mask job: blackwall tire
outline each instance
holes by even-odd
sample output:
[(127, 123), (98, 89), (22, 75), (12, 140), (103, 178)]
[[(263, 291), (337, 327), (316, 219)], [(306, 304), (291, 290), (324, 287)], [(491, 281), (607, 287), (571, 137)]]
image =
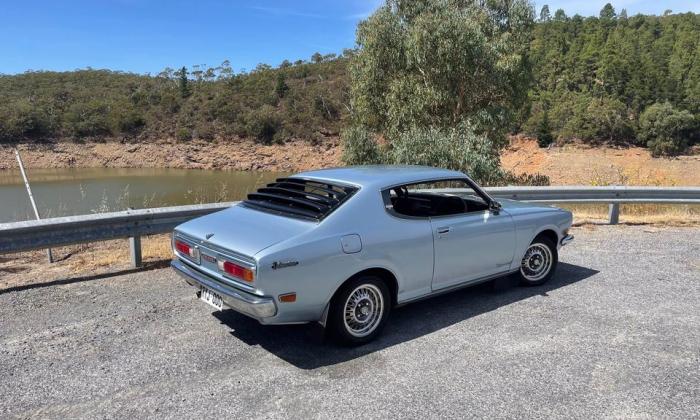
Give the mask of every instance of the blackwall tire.
[(391, 309), (392, 301), (387, 285), (381, 278), (374, 276), (362, 276), (346, 282), (338, 291), (333, 298), (330, 305), (327, 324), (328, 332), (335, 341), (341, 344), (354, 346), (363, 344), (373, 340), (380, 334), (388, 318)]

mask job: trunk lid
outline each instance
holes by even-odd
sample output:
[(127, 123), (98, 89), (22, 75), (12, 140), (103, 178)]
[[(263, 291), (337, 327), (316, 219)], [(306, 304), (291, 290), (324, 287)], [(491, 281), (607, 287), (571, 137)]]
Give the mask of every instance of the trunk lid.
[[(252, 257), (259, 252), (268, 247), (308, 231), (316, 226), (315, 222), (281, 216), (248, 208), (239, 204), (227, 209), (194, 219), (177, 226), (175, 230), (193, 238), (204, 241), (215, 246)], [(207, 235), (214, 235), (207, 239)]]

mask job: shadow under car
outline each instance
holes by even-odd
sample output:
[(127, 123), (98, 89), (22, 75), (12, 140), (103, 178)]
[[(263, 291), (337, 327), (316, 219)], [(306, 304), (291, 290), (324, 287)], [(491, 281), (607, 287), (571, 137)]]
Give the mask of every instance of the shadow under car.
[(231, 328), (231, 334), (249, 345), (257, 345), (295, 366), (302, 369), (313, 369), (345, 362), (437, 331), (470, 318), (537, 295), (545, 295), (551, 291), (586, 279), (598, 273), (597, 270), (560, 262), (555, 275), (544, 285), (533, 287), (517, 287), (517, 279), (511, 275), (394, 309), (384, 330), (376, 340), (359, 347), (341, 347), (325, 339), (324, 328), (316, 323), (297, 325), (265, 326), (250, 318), (231, 310), (215, 312), (214, 316)]

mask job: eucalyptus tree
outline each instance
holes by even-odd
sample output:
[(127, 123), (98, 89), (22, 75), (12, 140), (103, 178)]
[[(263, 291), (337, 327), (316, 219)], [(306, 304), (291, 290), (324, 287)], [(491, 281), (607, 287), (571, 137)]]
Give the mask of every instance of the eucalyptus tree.
[(351, 66), (351, 103), (353, 123), (381, 136), (391, 144), (407, 138), (401, 134), (410, 129), (436, 129), (440, 132), (459, 127), (461, 132), (474, 141), (485, 139), (496, 149), (504, 144), (506, 131), (514, 113), (524, 102), (530, 80), (527, 53), (534, 21), (534, 11), (527, 0), (389, 0), (357, 28), (357, 51)]

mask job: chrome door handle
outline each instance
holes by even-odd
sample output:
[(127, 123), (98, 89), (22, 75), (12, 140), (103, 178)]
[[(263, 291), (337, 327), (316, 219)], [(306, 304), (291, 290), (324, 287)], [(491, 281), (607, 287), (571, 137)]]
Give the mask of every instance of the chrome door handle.
[(450, 229), (450, 227), (441, 227), (437, 229), (437, 233), (440, 234), (445, 234), (449, 233)]

